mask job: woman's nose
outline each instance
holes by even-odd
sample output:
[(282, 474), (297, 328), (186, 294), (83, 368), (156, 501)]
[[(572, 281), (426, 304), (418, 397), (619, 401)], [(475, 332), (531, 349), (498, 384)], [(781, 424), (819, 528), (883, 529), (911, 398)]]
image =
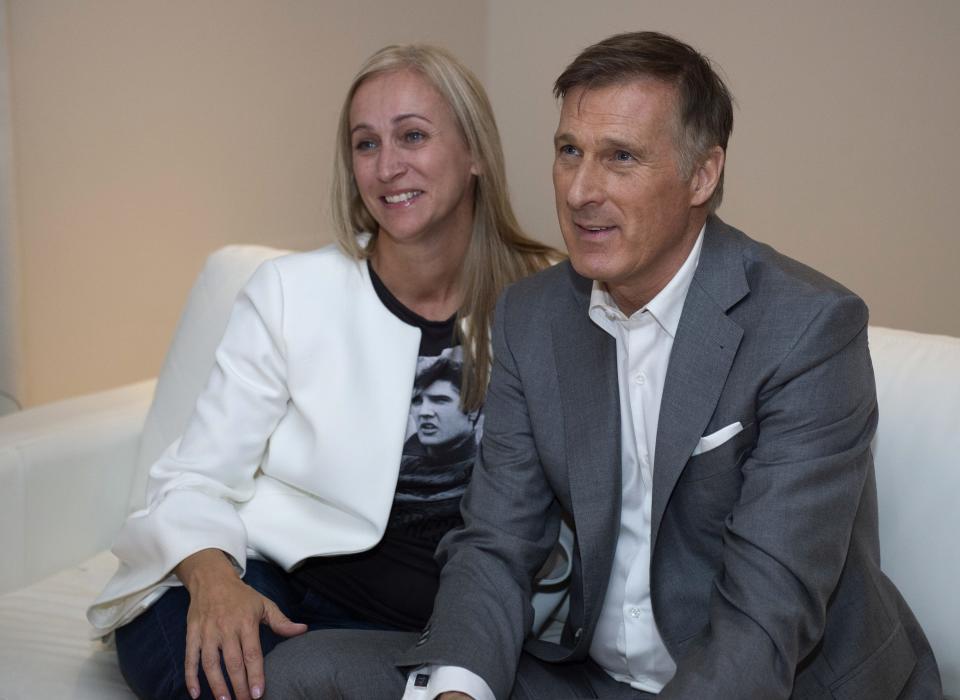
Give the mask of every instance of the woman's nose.
[(389, 144), (385, 144), (381, 148), (378, 158), (377, 169), (378, 178), (383, 182), (388, 182), (403, 174), (406, 170), (406, 163), (402, 151), (394, 146)]

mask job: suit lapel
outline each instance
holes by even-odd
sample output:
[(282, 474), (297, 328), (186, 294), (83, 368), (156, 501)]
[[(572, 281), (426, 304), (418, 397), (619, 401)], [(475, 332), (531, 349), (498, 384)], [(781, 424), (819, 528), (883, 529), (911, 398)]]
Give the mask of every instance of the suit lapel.
[[(569, 268), (571, 283), (570, 294), (559, 307), (552, 323), (552, 339), (557, 367), (570, 491), (582, 570), (584, 624), (591, 626), (605, 595), (618, 536), (621, 504), (621, 449), (619, 392), (615, 340), (591, 321), (588, 314), (591, 283)], [(655, 456), (651, 544), (655, 547), (657, 533), (669, 496), (715, 409), (742, 338), (742, 330), (725, 312), (749, 292), (743, 267), (742, 244), (738, 233), (713, 217), (708, 222), (698, 268), (685, 301), (668, 368), (661, 405)]]
[(653, 481), (651, 551), (655, 545), (660, 523), (672, 490), (714, 412), (743, 335), (742, 328), (726, 315), (726, 311), (748, 293), (739, 237), (718, 219), (711, 218), (708, 222), (699, 264), (686, 299), (671, 354), (660, 408)]
[(603, 600), (612, 562), (619, 525), (621, 486), (619, 397), (615, 340), (591, 321), (588, 315), (591, 282), (580, 277), (571, 269), (572, 295), (560, 308), (552, 323), (553, 342), (559, 382), (568, 473), (572, 505), (581, 562), (584, 600), (584, 624), (592, 624), (596, 606)]

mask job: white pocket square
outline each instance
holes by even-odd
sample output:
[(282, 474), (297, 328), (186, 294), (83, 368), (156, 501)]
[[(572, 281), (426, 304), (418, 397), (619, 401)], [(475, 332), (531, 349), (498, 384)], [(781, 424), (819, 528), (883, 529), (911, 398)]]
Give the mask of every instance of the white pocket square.
[(691, 456), (696, 456), (714, 449), (718, 447), (731, 439), (743, 430), (742, 424), (738, 421), (723, 428), (711, 434), (702, 437), (699, 441)]

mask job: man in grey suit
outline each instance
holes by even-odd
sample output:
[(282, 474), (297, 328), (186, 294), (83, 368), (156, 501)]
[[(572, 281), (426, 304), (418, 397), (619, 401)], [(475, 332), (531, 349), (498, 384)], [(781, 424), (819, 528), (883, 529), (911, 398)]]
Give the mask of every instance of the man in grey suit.
[[(861, 300), (840, 285), (716, 219), (732, 113), (730, 94), (707, 60), (690, 47), (661, 33), (620, 34), (584, 50), (560, 76), (554, 90), (563, 101), (553, 170), (558, 216), (571, 260), (512, 286), (499, 301), (493, 337), (495, 362), (489, 390), (481, 455), (462, 505), (465, 527), (447, 536), (437, 554), (445, 566), (431, 622), (421, 635), (320, 632), (284, 643), (268, 660), (268, 684), (278, 697), (439, 698), (758, 698), (939, 698), (942, 694), (934, 656), (908, 606), (879, 568), (876, 492), (870, 443), (878, 418), (867, 336), (867, 310)], [(564, 517), (576, 531), (569, 615), (559, 644), (529, 638), (531, 582), (553, 547)]]

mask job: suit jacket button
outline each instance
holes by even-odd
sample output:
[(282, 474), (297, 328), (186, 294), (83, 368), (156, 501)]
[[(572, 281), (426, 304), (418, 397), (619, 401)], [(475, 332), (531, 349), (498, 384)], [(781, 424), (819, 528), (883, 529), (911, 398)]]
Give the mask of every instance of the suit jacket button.
[(579, 627), (575, 630), (574, 635), (574, 639), (578, 641), (581, 637), (584, 631), (582, 627)]

